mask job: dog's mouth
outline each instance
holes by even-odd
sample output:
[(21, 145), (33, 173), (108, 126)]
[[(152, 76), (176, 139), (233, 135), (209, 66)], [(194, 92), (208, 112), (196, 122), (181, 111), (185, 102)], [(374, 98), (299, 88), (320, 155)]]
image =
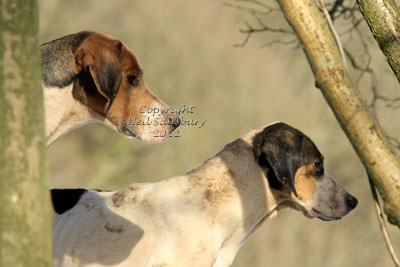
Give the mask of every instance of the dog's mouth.
[(135, 138), (136, 136), (137, 138), (137, 133), (135, 133), (135, 132), (124, 125), (124, 126), (121, 127), (120, 130), (123, 134), (129, 137)]
[(329, 221), (340, 220), (345, 215), (341, 216), (329, 216), (325, 214), (319, 210), (312, 207), (311, 209), (307, 208), (304, 206), (294, 201), (285, 201), (283, 206), (282, 207), (288, 208), (292, 208), (301, 212), (302, 212), (304, 216), (310, 219), (317, 218), (324, 221)]
[(339, 220), (343, 217), (335, 216), (327, 216), (323, 214), (323, 213), (318, 210), (314, 208), (312, 208), (313, 213), (314, 211), (315, 216), (312, 217), (315, 217), (321, 220), (326, 221), (330, 221)]

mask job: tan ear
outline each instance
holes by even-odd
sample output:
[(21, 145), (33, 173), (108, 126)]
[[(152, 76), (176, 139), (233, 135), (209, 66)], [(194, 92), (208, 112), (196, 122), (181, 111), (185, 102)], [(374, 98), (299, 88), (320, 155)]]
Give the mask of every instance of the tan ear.
[(120, 66), (119, 57), (113, 56), (114, 50), (108, 51), (106, 45), (103, 47), (82, 47), (77, 51), (76, 60), (81, 72), (89, 73), (97, 90), (107, 101), (107, 102), (104, 108), (106, 113), (111, 106), (120, 88), (122, 75)]

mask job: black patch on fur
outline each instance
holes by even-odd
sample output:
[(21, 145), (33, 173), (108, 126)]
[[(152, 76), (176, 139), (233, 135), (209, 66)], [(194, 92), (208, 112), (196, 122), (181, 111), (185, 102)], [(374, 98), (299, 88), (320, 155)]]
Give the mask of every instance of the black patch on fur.
[(62, 88), (72, 83), (75, 78), (74, 72), (71, 68), (76, 64), (75, 54), (76, 50), (81, 44), (83, 40), (93, 34), (89, 32), (79, 32), (81, 33), (65, 36), (60, 38), (43, 44), (40, 47), (41, 51), (42, 71), (44, 83), (46, 86), (50, 86)]
[(262, 168), (266, 170), (266, 176), (268, 180), (269, 184), (270, 187), (274, 189), (279, 190), (284, 186), (279, 180), (276, 176), (275, 173), (272, 168), (266, 157), (265, 153), (262, 153), (258, 159), (258, 163)]
[[(96, 98), (94, 97), (99, 96), (103, 97), (104, 98), (99, 92), (90, 73), (88, 72), (82, 72), (78, 74), (77, 78), (74, 82), (73, 91), (72, 93), (75, 99), (82, 100), (79, 98), (83, 97), (78, 93), (81, 93), (81, 90), (85, 90), (84, 91), (88, 97)], [(106, 100), (104, 100), (104, 103), (106, 103)]]
[(313, 142), (306, 135), (294, 128), (284, 123), (277, 123), (267, 127), (253, 138), (253, 150), (256, 160), (262, 168), (264, 168), (267, 172), (266, 174), (272, 188), (280, 189), (284, 185), (289, 186), (294, 193), (297, 194), (294, 184), (294, 177), (296, 172), (299, 167), (307, 165), (314, 161), (322, 159), (322, 156)]
[(117, 46), (119, 53), (120, 60), (122, 57), (122, 51), (123, 45), (121, 41), (119, 41)]
[[(97, 69), (93, 69), (95, 73), (95, 77), (88, 71), (84, 71), (78, 74), (77, 78), (74, 82), (73, 89), (72, 93), (74, 98), (81, 101), (85, 100), (81, 98), (89, 97), (98, 99), (103, 99), (101, 105), (104, 107), (102, 111), (96, 110), (98, 113), (107, 112), (111, 106), (119, 90), (121, 83), (121, 72), (114, 62), (110, 61), (105, 61), (101, 66), (101, 68)], [(97, 82), (100, 88), (97, 88), (95, 80), (96, 77)], [(107, 97), (105, 99), (104, 95)], [(105, 106), (107, 103), (107, 107)]]
[(52, 189), (51, 192), (51, 196), (54, 209), (56, 213), (61, 214), (62, 214), (67, 211), (74, 207), (78, 202), (82, 196), (83, 194), (87, 192), (87, 190), (83, 189)]

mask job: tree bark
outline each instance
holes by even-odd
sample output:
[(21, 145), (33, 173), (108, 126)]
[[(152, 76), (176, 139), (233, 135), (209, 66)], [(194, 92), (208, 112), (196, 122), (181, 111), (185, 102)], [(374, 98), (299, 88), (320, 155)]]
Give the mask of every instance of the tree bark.
[(0, 266), (35, 266), (51, 266), (51, 212), (49, 192), (47, 182), (46, 149), (46, 140), (44, 136), (44, 117), (43, 98), (41, 80), (41, 67), (38, 37), (38, 9), (36, 0), (1, 0), (0, 11), (0, 158)]
[(360, 10), (380, 48), (386, 57), (389, 64), (400, 83), (400, 12), (394, 0), (357, 0)]
[(314, 0), (279, 0), (286, 19), (298, 35), (315, 77), (316, 85), (320, 89), (365, 167), (377, 188), (384, 202), (384, 210), (390, 222), (400, 227), (400, 158), (382, 131), (378, 123), (368, 111), (360, 96), (350, 82), (342, 61), (339, 52), (325, 18), (318, 8)]

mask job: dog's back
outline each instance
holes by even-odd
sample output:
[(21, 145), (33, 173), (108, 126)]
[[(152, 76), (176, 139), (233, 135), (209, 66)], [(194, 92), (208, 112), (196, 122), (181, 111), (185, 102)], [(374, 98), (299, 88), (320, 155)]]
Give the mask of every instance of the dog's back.
[[(207, 203), (200, 197), (191, 198), (186, 189), (193, 187), (187, 183), (186, 177), (177, 177), (157, 183), (134, 185), (119, 191), (104, 192), (100, 191), (76, 189), (53, 189), (52, 193), (55, 212), (54, 218), (53, 241), (54, 266), (79, 266), (83, 264), (87, 266), (173, 266), (171, 265), (153, 265), (148, 263), (161, 264), (166, 263), (172, 260), (179, 266), (188, 266), (190, 258), (202, 259), (210, 265), (214, 259), (211, 252), (215, 250), (208, 247), (213, 245), (199, 240), (212, 240), (214, 234), (207, 224), (205, 224), (203, 219), (209, 217), (205, 215)], [(186, 251), (190, 252), (198, 250), (198, 257), (183, 257), (176, 255), (176, 251)], [(185, 237), (192, 236), (190, 244)], [(208, 261), (203, 259), (209, 253)], [(192, 235), (203, 231), (201, 235)]]

